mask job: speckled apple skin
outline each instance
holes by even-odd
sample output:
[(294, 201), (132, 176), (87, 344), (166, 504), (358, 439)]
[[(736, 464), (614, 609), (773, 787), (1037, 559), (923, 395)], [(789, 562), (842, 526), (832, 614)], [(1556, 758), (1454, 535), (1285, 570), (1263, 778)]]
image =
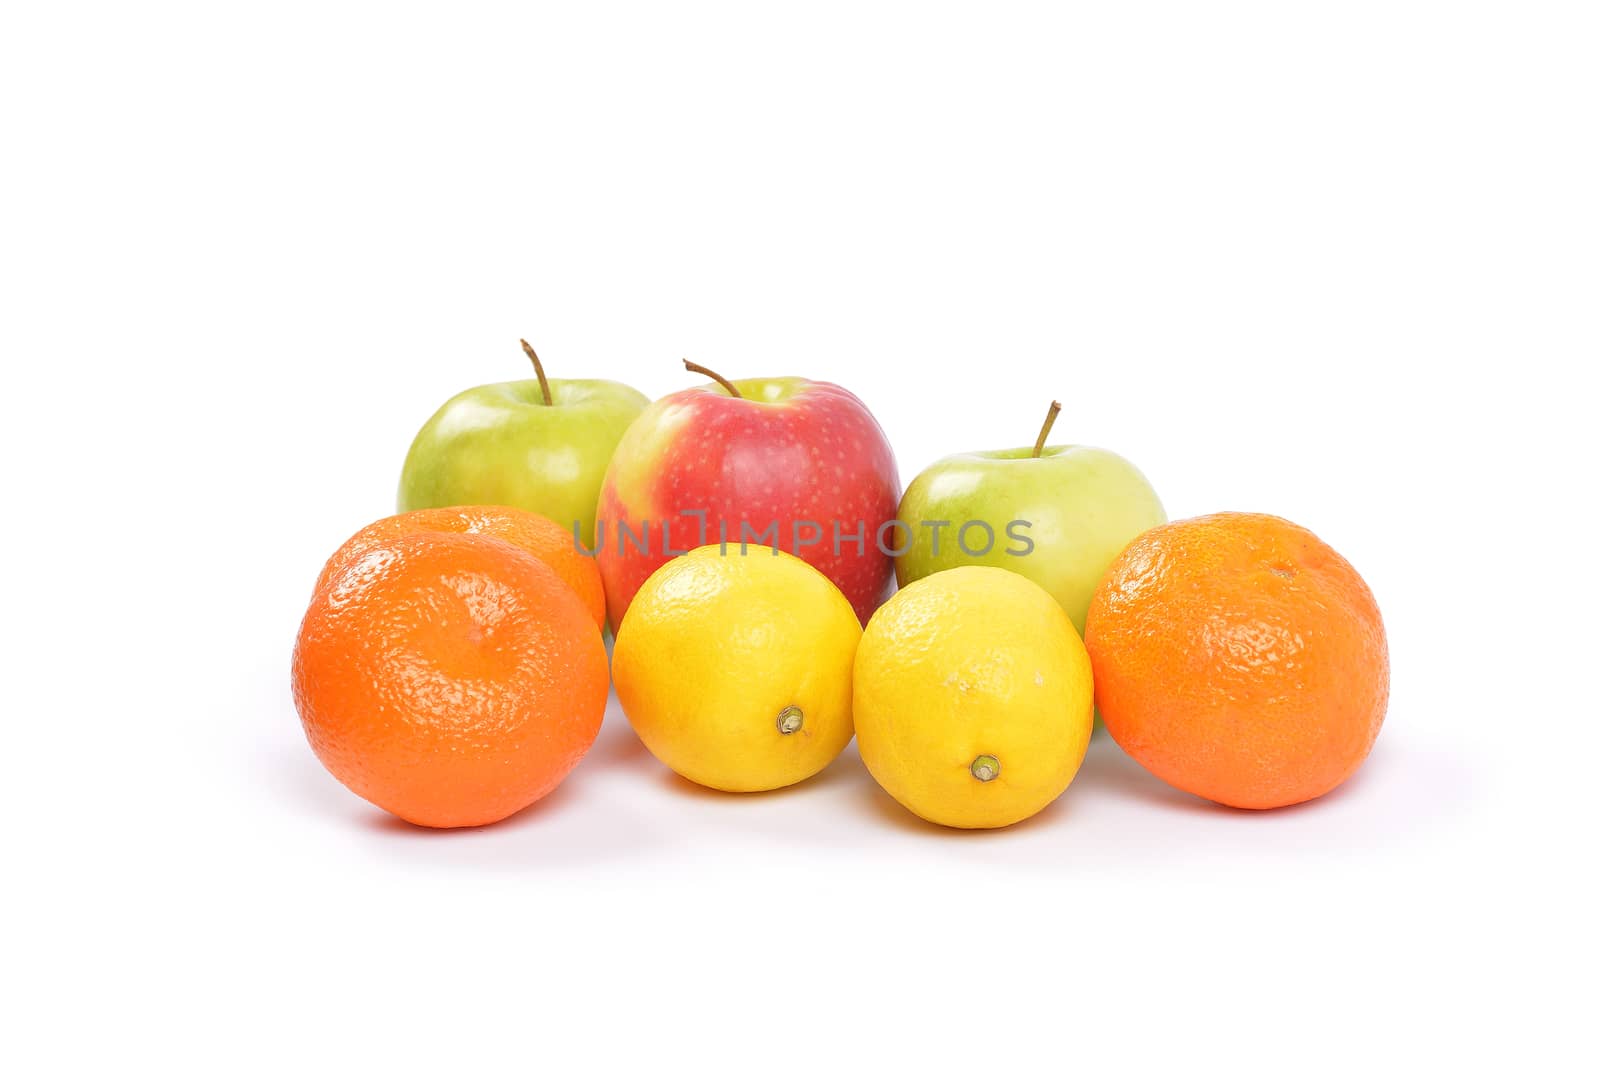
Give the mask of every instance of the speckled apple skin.
[[(752, 527), (751, 543), (778, 522), (778, 548), (800, 557), (826, 575), (845, 595), (863, 625), (889, 592), (894, 562), (877, 540), (880, 528), (894, 518), (901, 490), (894, 456), (880, 426), (859, 398), (841, 386), (797, 378), (735, 380), (742, 397), (732, 397), (719, 385), (687, 390), (659, 399), (642, 413), (619, 442), (601, 488), (596, 525), (605, 532), (597, 557), (605, 586), (610, 624), (618, 630), (634, 595), (647, 577), (669, 559), (703, 543), (730, 542), (738, 552), (742, 522)], [(795, 521), (812, 521), (821, 527), (821, 542), (800, 547), (795, 540)], [(641, 551), (632, 540), (619, 541), (620, 523), (637, 533), (649, 522), (648, 551)], [(661, 520), (668, 520), (670, 556), (663, 550)], [(859, 531), (865, 530), (861, 545), (842, 539)], [(837, 555), (832, 538), (836, 522), (842, 537)], [(753, 542), (747, 551), (771, 551)], [(704, 530), (695, 514), (705, 511)]]

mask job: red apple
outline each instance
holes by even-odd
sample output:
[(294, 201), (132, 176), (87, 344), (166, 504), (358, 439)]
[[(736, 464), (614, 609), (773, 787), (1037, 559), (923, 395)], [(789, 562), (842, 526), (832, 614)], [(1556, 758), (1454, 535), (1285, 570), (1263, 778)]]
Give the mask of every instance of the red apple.
[(886, 595), (893, 573), (893, 525), (901, 489), (893, 454), (878, 423), (855, 395), (836, 385), (794, 377), (729, 381), (686, 361), (688, 368), (712, 375), (719, 383), (667, 395), (641, 413), (618, 443), (602, 484), (596, 520), (596, 555), (606, 589), (609, 619), (615, 631), (642, 582), (666, 561), (704, 543), (730, 543), (729, 551), (770, 551), (772, 546), (801, 557), (833, 581), (849, 600), (863, 624)]

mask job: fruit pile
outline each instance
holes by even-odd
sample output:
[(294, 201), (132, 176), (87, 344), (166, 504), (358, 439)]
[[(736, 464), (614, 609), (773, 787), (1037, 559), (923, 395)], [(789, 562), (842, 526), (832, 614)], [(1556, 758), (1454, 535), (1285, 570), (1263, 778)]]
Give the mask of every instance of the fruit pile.
[[(677, 774), (712, 789), (747, 792), (784, 788), (822, 771), (855, 737), (869, 773), (903, 807), (933, 823), (965, 828), (1004, 827), (1039, 813), (1069, 786), (1086, 754), (1098, 710), (1112, 739), (1148, 770), (1174, 786), (1232, 808), (1265, 809), (1300, 803), (1334, 790), (1366, 759), (1384, 719), (1389, 684), (1386, 636), (1372, 593), (1350, 564), (1306, 529), (1267, 514), (1224, 513), (1170, 523), (1146, 479), (1121, 456), (1085, 446), (1047, 446), (1056, 403), (1032, 447), (948, 456), (901, 491), (892, 449), (870, 411), (843, 387), (796, 378), (730, 381), (685, 360), (715, 381), (653, 402), (618, 382), (549, 380), (527, 342), (537, 379), (480, 387), (451, 398), (420, 431), (405, 461), (397, 514), (367, 525), (334, 553), (318, 578), (295, 645), (291, 688), (309, 743), (327, 769), (353, 792), (406, 821), (432, 827), (479, 826), (505, 818), (547, 795), (580, 761), (598, 734), (611, 684), (643, 745)], [(609, 670), (603, 631), (616, 635)]]

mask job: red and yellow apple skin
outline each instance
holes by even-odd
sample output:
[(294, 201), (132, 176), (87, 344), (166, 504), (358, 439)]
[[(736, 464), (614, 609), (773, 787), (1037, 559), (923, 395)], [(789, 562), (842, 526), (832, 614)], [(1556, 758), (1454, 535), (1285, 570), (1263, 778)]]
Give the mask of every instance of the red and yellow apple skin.
[(836, 385), (791, 377), (733, 381), (741, 397), (730, 396), (720, 384), (687, 390), (659, 399), (638, 416), (617, 445), (602, 485), (596, 519), (597, 558), (606, 590), (609, 620), (616, 631), (641, 583), (666, 561), (704, 543), (749, 543), (748, 551), (769, 551), (775, 522), (777, 547), (810, 563), (840, 587), (863, 624), (888, 593), (894, 561), (883, 549), (891, 544), (900, 488), (894, 456), (878, 423), (855, 395)]

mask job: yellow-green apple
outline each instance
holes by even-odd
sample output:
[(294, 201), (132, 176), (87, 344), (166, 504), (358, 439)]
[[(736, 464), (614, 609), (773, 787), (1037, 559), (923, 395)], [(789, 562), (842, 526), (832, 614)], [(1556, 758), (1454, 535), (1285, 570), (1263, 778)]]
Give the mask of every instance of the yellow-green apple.
[(728, 551), (786, 551), (815, 566), (843, 592), (863, 623), (887, 594), (894, 566), (888, 553), (900, 486), (893, 453), (876, 420), (856, 396), (838, 385), (790, 377), (730, 381), (685, 360), (687, 368), (711, 376), (718, 383), (674, 393), (653, 403), (625, 432), (606, 473), (597, 515), (597, 561), (604, 581), (611, 625), (618, 629), (637, 589), (664, 562), (706, 542), (734, 545)]
[(1054, 402), (1034, 447), (956, 454), (937, 461), (912, 480), (899, 507), (896, 570), (901, 587), (939, 570), (968, 565), (987, 565), (1009, 569), (1031, 579), (1055, 596), (1081, 634), (1090, 600), (1106, 569), (1129, 543), (1142, 532), (1165, 521), (1165, 512), (1153, 488), (1136, 467), (1113, 452), (1082, 445), (1043, 446), (1060, 407)]
[(534, 350), (523, 340), (523, 348), (535, 367), (536, 380), (513, 381), (470, 388), (447, 401), (419, 431), (405, 460), (398, 495), (399, 511), (474, 504), (500, 504), (540, 513), (575, 531), (583, 544), (593, 546), (593, 522), (605, 468), (625, 430), (650, 401), (643, 393), (615, 381), (547, 379)]

